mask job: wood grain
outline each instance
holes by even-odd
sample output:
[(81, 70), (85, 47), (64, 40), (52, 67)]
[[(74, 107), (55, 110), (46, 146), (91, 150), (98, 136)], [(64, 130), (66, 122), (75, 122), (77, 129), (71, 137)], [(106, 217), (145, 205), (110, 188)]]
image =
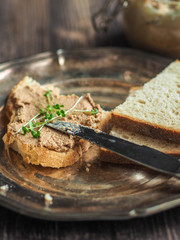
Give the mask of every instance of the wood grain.
[[(27, 56), (44, 51), (51, 50), (55, 50), (58, 48), (68, 48), (68, 49), (89, 47), (106, 46), (129, 46), (122, 32), (121, 15), (115, 20), (108, 32), (97, 33), (93, 28), (91, 22), (91, 17), (99, 8), (103, 4), (104, 0), (15, 0), (8, 0), (4, 1), (0, 1), (0, 62), (2, 62)], [(53, 222), (34, 219), (15, 213), (0, 206), (0, 239), (4, 240), (39, 239), (49, 239), (78, 240), (82, 239), (87, 240), (95, 239), (102, 240), (100, 239), (142, 240), (160, 240), (176, 240), (180, 239), (180, 207), (149, 217), (124, 221), (88, 222)]]
[(0, 62), (1, 62), (27, 56), (44, 51), (51, 50), (55, 50), (59, 48), (66, 48), (70, 49), (77, 48), (103, 46), (114, 46), (127, 45), (124, 35), (122, 34), (120, 16), (112, 23), (109, 32), (96, 32), (93, 28), (91, 20), (91, 16), (96, 12), (97, 12), (102, 5), (104, 1), (102, 0), (97, 1), (93, 0), (52, 0), (54, 1), (46, 0), (22, 0), (7, 0), (0, 4), (0, 25), (1, 29), (0, 34), (0, 41), (1, 45), (0, 52)]
[(116, 221), (76, 222), (62, 222), (46, 221), (34, 219), (17, 214), (6, 209), (1, 207), (0, 210), (1, 217), (0, 226), (0, 233), (1, 239), (5, 239), (12, 240), (17, 239), (36, 240), (34, 239), (43, 240), (48, 239), (79, 240), (83, 239), (84, 240), (105, 240), (103, 239), (110, 240), (136, 240), (157, 240), (178, 240), (180, 235), (180, 229), (178, 224), (180, 223), (180, 209), (176, 208), (156, 215), (144, 218), (135, 219), (123, 221)]

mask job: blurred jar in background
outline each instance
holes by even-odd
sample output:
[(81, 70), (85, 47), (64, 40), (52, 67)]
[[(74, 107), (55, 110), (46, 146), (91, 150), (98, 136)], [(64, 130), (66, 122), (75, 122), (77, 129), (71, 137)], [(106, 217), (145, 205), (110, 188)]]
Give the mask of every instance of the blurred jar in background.
[[(121, 5), (121, 10), (118, 10), (120, 12), (122, 9), (123, 19), (123, 25), (126, 36), (131, 45), (137, 48), (154, 52), (170, 57), (176, 58), (180, 58), (180, 0), (123, 0), (118, 0), (118, 4)], [(104, 25), (109, 23), (117, 14), (117, 5), (115, 7), (111, 15), (107, 16), (108, 9), (112, 3), (116, 1), (113, 0), (106, 0), (106, 8), (103, 8), (103, 12), (99, 12), (105, 21)], [(106, 14), (106, 16), (102, 14)]]

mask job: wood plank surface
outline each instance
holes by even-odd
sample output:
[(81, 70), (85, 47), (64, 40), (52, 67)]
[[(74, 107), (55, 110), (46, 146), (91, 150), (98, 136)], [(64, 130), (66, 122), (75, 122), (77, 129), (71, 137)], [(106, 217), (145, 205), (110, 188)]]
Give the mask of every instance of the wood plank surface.
[(88, 47), (109, 46), (116, 46), (127, 45), (122, 30), (120, 16), (112, 23), (108, 32), (101, 32), (97, 33), (93, 28), (91, 20), (92, 15), (97, 12), (102, 5), (104, 1), (102, 0), (97, 1), (93, 0), (30, 0), (7, 0), (0, 3), (0, 45), (1, 43), (0, 52), (0, 62), (6, 61), (32, 55), (41, 52), (49, 50), (55, 50), (59, 48), (64, 48), (68, 49)]
[(23, 216), (1, 207), (0, 210), (1, 219), (0, 222), (0, 239), (7, 240), (19, 240), (23, 239), (28, 240), (34, 240), (38, 239), (47, 240), (57, 240), (61, 239), (66, 240), (111, 240), (157, 240), (176, 240), (180, 239), (180, 208), (176, 208), (165, 212), (144, 218), (140, 218), (123, 221), (102, 221), (80, 222), (60, 222), (39, 220)]
[[(6, 0), (0, 2), (0, 62), (4, 62), (10, 60), (28, 56), (41, 52), (51, 50), (53, 51), (59, 48), (65, 48), (69, 49), (78, 48), (106, 46), (129, 46), (123, 34), (122, 30), (121, 15), (112, 23), (109, 31), (98, 33), (94, 31), (91, 21), (91, 17), (103, 4), (105, 0), (22, 0)], [(96, 239), (101, 240), (105, 239), (136, 240), (134, 239), (143, 240), (176, 240), (180, 239), (180, 208), (175, 208), (153, 216), (123, 221), (69, 222), (59, 222), (38, 220), (21, 215), (1, 207), (0, 208), (0, 239), (5, 240), (19, 240), (23, 239), (30, 240), (50, 239), (55, 240), (57, 239), (70, 240), (92, 240)]]

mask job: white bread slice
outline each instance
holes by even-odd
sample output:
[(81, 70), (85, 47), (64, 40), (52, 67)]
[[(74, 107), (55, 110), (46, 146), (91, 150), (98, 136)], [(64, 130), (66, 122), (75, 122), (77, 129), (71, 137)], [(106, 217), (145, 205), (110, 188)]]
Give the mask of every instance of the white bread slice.
[[(168, 134), (168, 138), (167, 135), (166, 129), (164, 134), (160, 134), (159, 131), (160, 131), (159, 126), (151, 126), (151, 129), (147, 124), (142, 124), (142, 120), (131, 119), (131, 112), (129, 112), (129, 109), (134, 109), (137, 118), (138, 116), (138, 111), (141, 111), (144, 115), (144, 121), (148, 120), (148, 114), (149, 109), (146, 110), (150, 105), (146, 99), (145, 103), (146, 105), (144, 110), (140, 103), (136, 103), (136, 95), (142, 100), (142, 96), (153, 92), (152, 90), (154, 86), (158, 85), (158, 89), (162, 87), (159, 85), (162, 80), (152, 80), (156, 83), (153, 83), (149, 90), (149, 83), (145, 84), (145, 86), (141, 94), (142, 87), (134, 88), (130, 90), (130, 94), (125, 102), (112, 111), (112, 116), (109, 122), (109, 128), (107, 128), (107, 132), (112, 135), (140, 145), (144, 145), (158, 150), (170, 155), (172, 155), (176, 157), (180, 157), (180, 145), (177, 139), (176, 135), (174, 139), (174, 128), (173, 130), (173, 134)], [(163, 71), (163, 75), (159, 74), (155, 79), (163, 79), (164, 82), (163, 89), (167, 95), (168, 90), (172, 93), (176, 90), (175, 99), (173, 99), (173, 93), (171, 95), (172, 99), (169, 105), (178, 109), (178, 105), (180, 108), (179, 99), (179, 90), (178, 90), (180, 82), (180, 65), (179, 61), (176, 61)], [(127, 164), (133, 164), (133, 162), (114, 153), (104, 149), (101, 150), (100, 159), (103, 161), (114, 163)], [(175, 113), (169, 120), (169, 125), (171, 125), (171, 121), (175, 121), (177, 124), (175, 131), (177, 130), (178, 126), (178, 121), (180, 123), (179, 114)], [(151, 103), (153, 103), (153, 100), (158, 102), (158, 96), (162, 97), (163, 93), (157, 96), (155, 91), (151, 98)], [(169, 73), (171, 77), (173, 75), (172, 79), (174, 79), (173, 83), (170, 90), (168, 87), (170, 84), (171, 80), (169, 77)], [(127, 110), (128, 116), (124, 116), (124, 111)], [(123, 115), (121, 112), (121, 106), (123, 110)], [(173, 100), (175, 101), (175, 104), (172, 104)], [(123, 109), (125, 104), (125, 110)], [(155, 93), (155, 100), (154, 98)]]
[(166, 69), (150, 81), (146, 83), (143, 87), (135, 91), (129, 95), (124, 103), (115, 108), (116, 109), (112, 112), (114, 120), (121, 128), (144, 135), (154, 138), (158, 138), (163, 140), (172, 141), (176, 143), (180, 143), (180, 61), (175, 61), (169, 65)]
[[(44, 127), (41, 132), (40, 138), (33, 138), (31, 134), (29, 133), (25, 135), (21, 132), (17, 133), (18, 129), (20, 128), (34, 116), (38, 113), (40, 108), (47, 106), (47, 99), (43, 96), (48, 89), (41, 85), (29, 77), (26, 77), (16, 85), (12, 90), (9, 95), (5, 109), (6, 116), (9, 120), (9, 123), (7, 127), (7, 132), (3, 138), (5, 145), (6, 152), (8, 153), (10, 148), (11, 148), (20, 154), (27, 163), (49, 167), (57, 168), (64, 167), (71, 165), (79, 160), (82, 154), (90, 145), (88, 142), (79, 139), (56, 131), (50, 128)], [(100, 125), (102, 119), (104, 114), (100, 106), (95, 104), (89, 95), (86, 95), (77, 105), (76, 109), (87, 109), (98, 108), (98, 114), (89, 116), (87, 114), (74, 112), (66, 116), (63, 120), (77, 123), (96, 128)], [(64, 109), (68, 109), (72, 107), (78, 99), (78, 96), (74, 95), (64, 96), (59, 94), (59, 89), (52, 87), (50, 88), (53, 92), (55, 102), (64, 105)]]

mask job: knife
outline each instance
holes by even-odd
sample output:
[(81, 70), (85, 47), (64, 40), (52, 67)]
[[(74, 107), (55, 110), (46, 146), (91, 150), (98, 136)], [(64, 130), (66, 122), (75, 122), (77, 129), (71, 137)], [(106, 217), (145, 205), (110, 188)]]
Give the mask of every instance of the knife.
[(99, 146), (109, 150), (119, 155), (127, 158), (132, 161), (140, 164), (163, 173), (173, 176), (180, 179), (180, 159), (171, 156), (163, 153), (159, 151), (143, 145), (139, 145), (120, 138), (115, 137), (104, 132), (80, 125), (68, 122), (58, 121), (52, 123), (46, 123), (47, 126), (57, 130), (63, 132), (85, 139)]

